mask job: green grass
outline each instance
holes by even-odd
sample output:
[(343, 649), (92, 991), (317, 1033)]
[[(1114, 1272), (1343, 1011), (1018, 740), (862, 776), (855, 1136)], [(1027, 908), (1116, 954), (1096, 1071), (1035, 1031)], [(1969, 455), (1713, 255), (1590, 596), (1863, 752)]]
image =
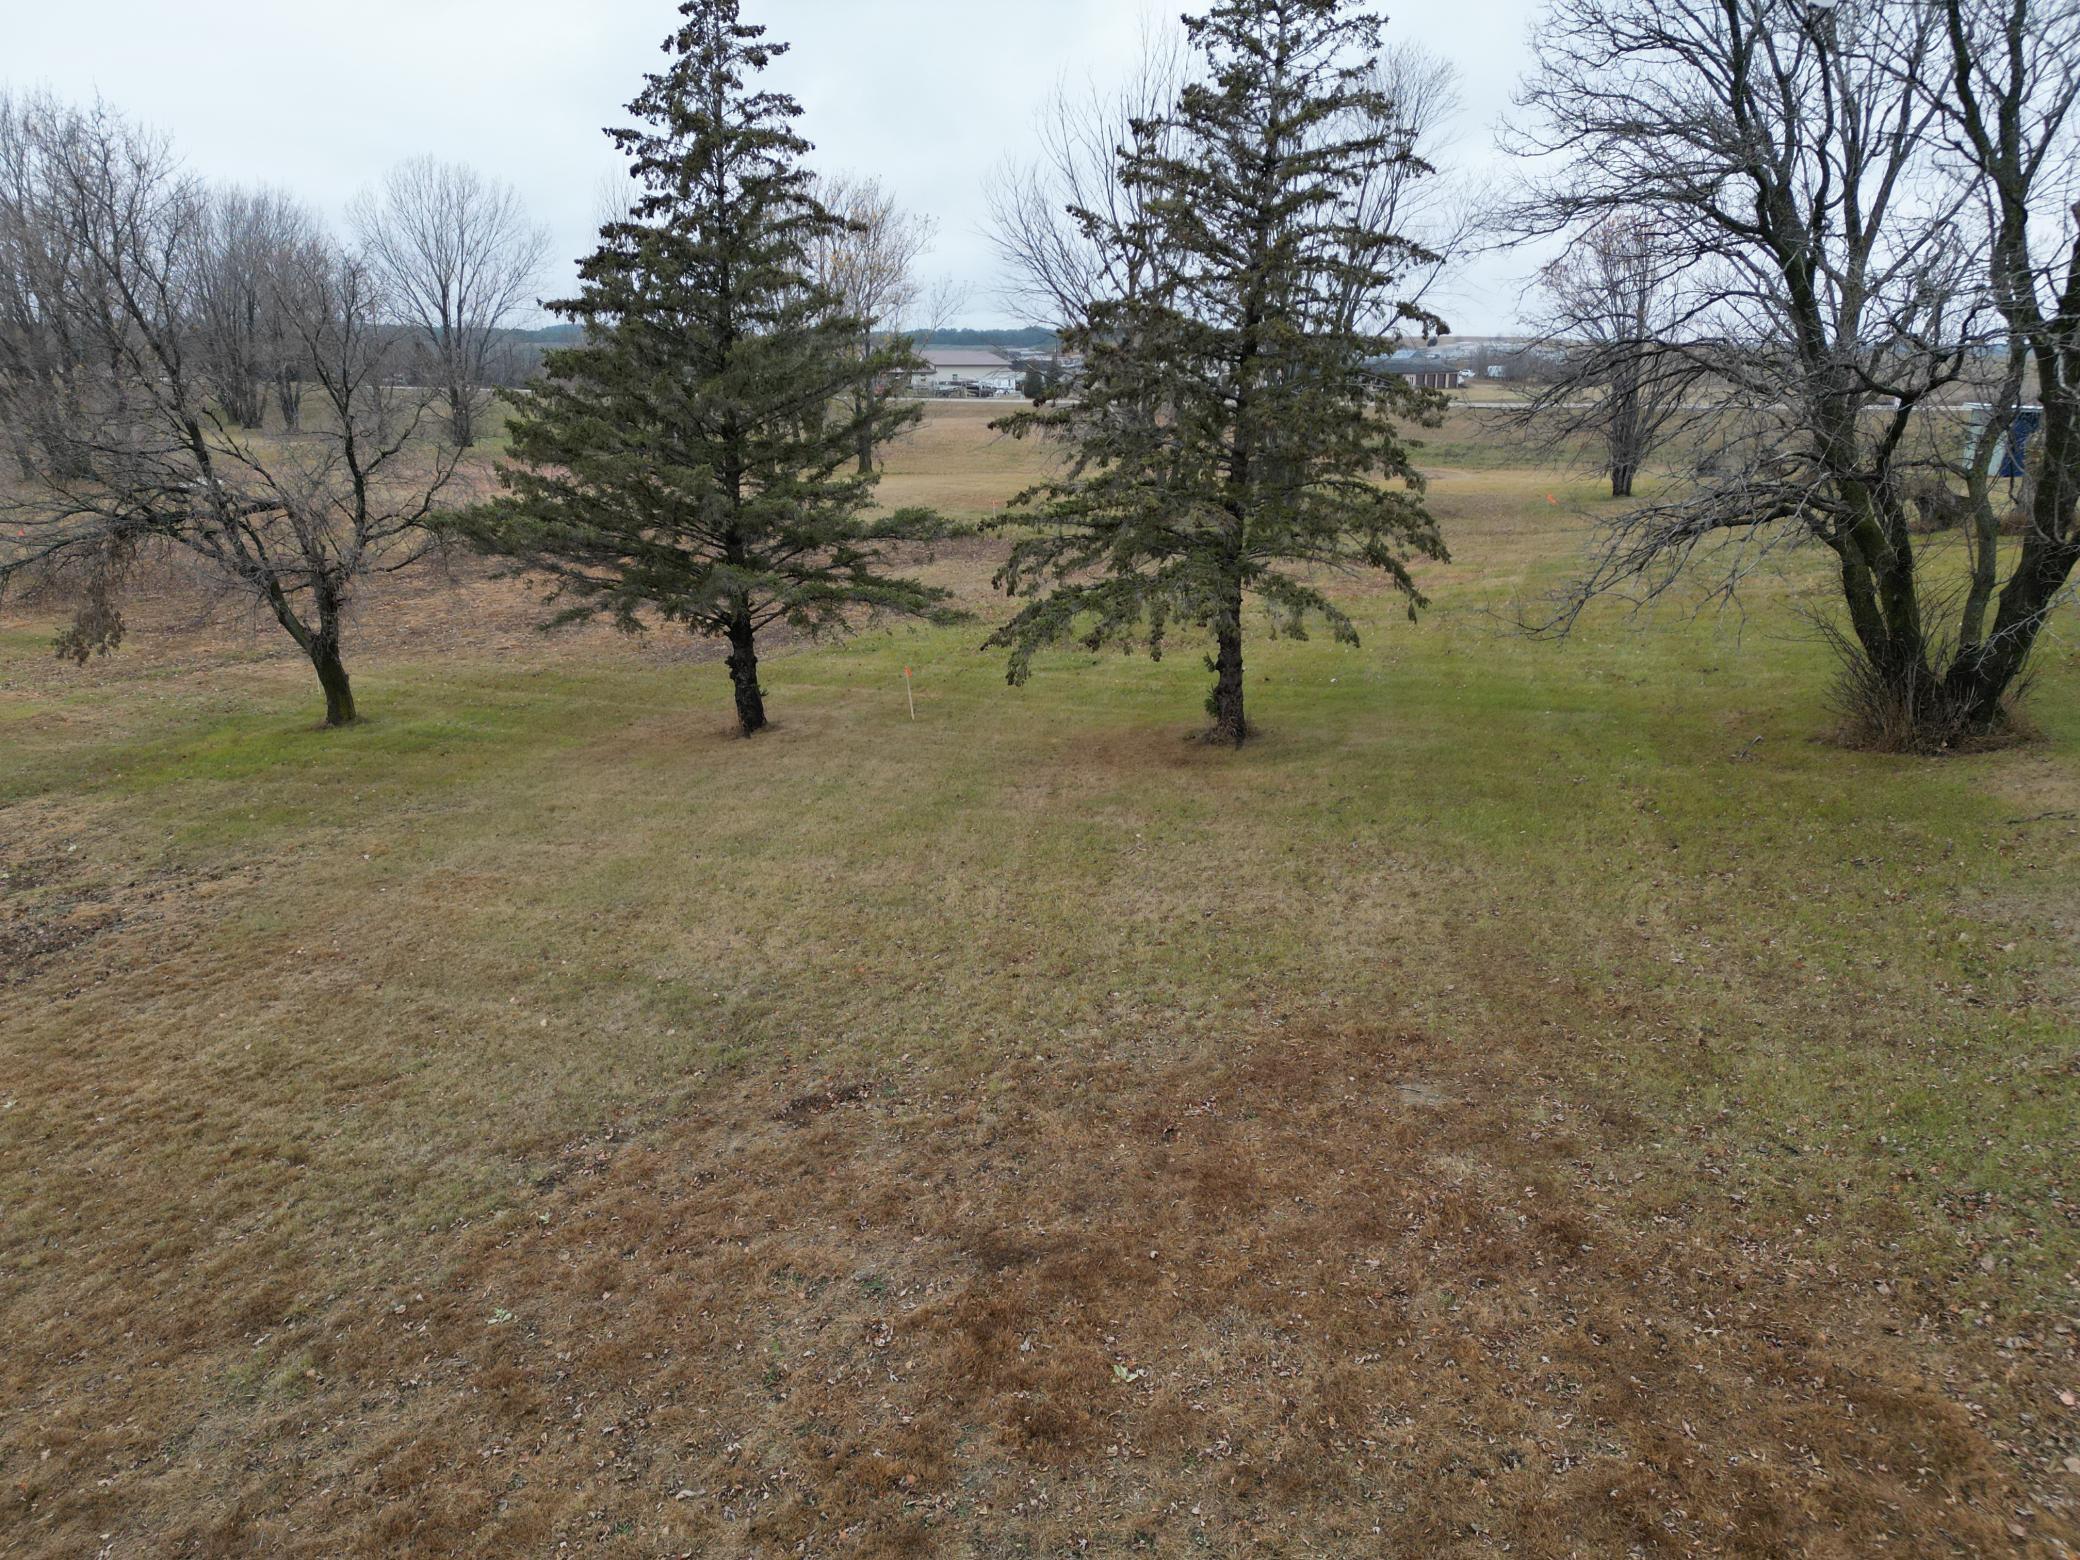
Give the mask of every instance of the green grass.
[[(1219, 1014), (1281, 992), (1430, 1010), (1470, 1044), (1491, 1016), (1477, 966), (1495, 956), (1523, 960), (1522, 978), (1628, 991), (1666, 1016), (1666, 1037), (1625, 1026), (1583, 1036), (1583, 1061), (1724, 1146), (1767, 1187), (1794, 1197), (1770, 1144), (1843, 1143), (1845, 1191), (1894, 1223), (1899, 1154), (1950, 1168), (1907, 1196), (1920, 1204), (1959, 1184), (2029, 1198), (2071, 1143), (2044, 1125), (2074, 1104), (2069, 1081), (2041, 1075), (2063, 1032), (2057, 1015), (2025, 995), (2028, 973), (2070, 956), (2021, 916), (1983, 918), (1972, 901), (2040, 883), (2046, 863), (2022, 854), (2002, 773), (2073, 754), (2069, 669), (2054, 667), (2037, 706), (2051, 733), (2040, 752), (1925, 763), (1847, 753), (1823, 742), (1825, 655), (1788, 625), (1604, 621), (1566, 645), (1524, 640), (1481, 613), (1478, 592), (1449, 595), (1415, 628), (1374, 611), (1362, 652), (1318, 642), (1255, 645), (1249, 692), (1264, 738), (1238, 757), (1188, 747), (1205, 678), (1194, 657), (1048, 656), (1018, 691), (968, 632), (892, 632), (770, 663), (778, 733), (752, 745), (724, 738), (718, 672), (400, 663), (362, 676), (368, 723), (344, 735), (315, 729), (293, 683), (258, 700), (157, 704), (89, 745), (29, 737), (4, 781), (9, 797), (55, 797), (96, 820), (97, 852), (184, 872), (255, 859), (299, 862), (251, 897), (284, 947), (363, 914), (371, 891), (398, 892), (463, 960), (426, 973), (428, 1003), (518, 992), (568, 1026), (604, 995), (619, 1003), (627, 1051), (549, 1060), (531, 1035), (508, 1067), (457, 1056), (430, 1069), (443, 1086), (486, 1092), (471, 1109), (530, 1118), (544, 1102), (508, 1073), (549, 1064), (563, 1108), (600, 1114), (658, 1091), (659, 1056), (744, 1056), (807, 1044), (835, 1070), (895, 1051), (936, 1051), (953, 1067), (984, 1067), (1014, 1026), (1052, 1033), (1103, 1023), (1118, 1003)], [(1024, 989), (975, 950), (1017, 950), (1084, 977), (1134, 959), (1138, 989), (1122, 995), (1073, 973)], [(2079, 1257), (2061, 1220), (2047, 1219), (2029, 1271), (2050, 1285)], [(451, 906), (430, 889), (458, 874), (494, 880), (498, 892)], [(858, 988), (822, 984), (837, 950), (867, 972)], [(904, 718), (903, 665), (916, 666), (921, 720)], [(611, 968), (590, 966), (602, 938), (620, 950)]]

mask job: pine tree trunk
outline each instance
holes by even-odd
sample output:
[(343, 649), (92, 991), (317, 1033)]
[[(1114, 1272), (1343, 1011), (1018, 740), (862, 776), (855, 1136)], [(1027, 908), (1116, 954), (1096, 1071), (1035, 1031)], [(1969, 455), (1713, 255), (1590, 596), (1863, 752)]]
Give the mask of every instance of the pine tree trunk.
[(1217, 629), (1217, 646), (1214, 664), (1216, 683), (1207, 707), (1214, 719), (1206, 740), (1216, 744), (1239, 747), (1247, 740), (1248, 732), (1244, 703), (1244, 671), (1240, 603), (1238, 598), (1234, 605), (1232, 621)]
[(872, 422), (865, 417), (872, 409), (877, 398), (870, 388), (855, 397), (855, 409), (863, 418), (858, 437), (858, 475), (871, 476), (875, 469), (875, 448)]
[(348, 675), (341, 659), (336, 632), (322, 630), (311, 641), (310, 656), (326, 698), (325, 726), (337, 728), (354, 723), (358, 717)]
[(738, 615), (731, 625), (728, 636), (732, 649), (727, 664), (733, 684), (737, 716), (742, 734), (748, 738), (766, 728), (768, 723), (758, 679), (758, 669), (754, 629), (747, 613)]

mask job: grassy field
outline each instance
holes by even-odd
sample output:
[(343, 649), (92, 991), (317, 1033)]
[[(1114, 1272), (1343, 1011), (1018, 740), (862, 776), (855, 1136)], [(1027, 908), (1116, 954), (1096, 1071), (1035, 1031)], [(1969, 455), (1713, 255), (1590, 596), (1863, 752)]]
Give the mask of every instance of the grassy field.
[[(1565, 645), (1513, 635), (1507, 609), (1563, 577), (1595, 485), (1511, 467), (1459, 418), (1439, 433), (1434, 501), (1453, 549), (1419, 625), (1353, 583), (1365, 648), (1255, 638), (1248, 691), (1263, 739), (1237, 755), (1188, 742), (1206, 689), (1200, 660), (1053, 655), (1015, 692), (968, 631), (880, 630), (769, 662), (770, 735), (735, 740), (722, 669), (684, 640), (538, 635), (517, 586), (420, 581), (369, 602), (350, 656), (366, 724), (325, 734), (308, 673), (266, 631), (166, 586), (122, 655), (79, 671), (49, 657), (50, 609), (11, 607), (0, 626), (0, 1553), (15, 1554), (1190, 1555), (2061, 1554), (2080, 1544), (2080, 664), (2067, 623), (2042, 660), (2033, 745), (1936, 763), (1847, 752), (1827, 741), (1826, 659), (1795, 609), (1822, 599), (1799, 573), (1761, 585), (1747, 615), (1598, 616)], [(946, 404), (893, 460), (887, 495), (985, 517), (1035, 472), (1035, 452), (988, 436), (989, 407)], [(992, 542), (973, 542), (929, 566), (988, 616)]]

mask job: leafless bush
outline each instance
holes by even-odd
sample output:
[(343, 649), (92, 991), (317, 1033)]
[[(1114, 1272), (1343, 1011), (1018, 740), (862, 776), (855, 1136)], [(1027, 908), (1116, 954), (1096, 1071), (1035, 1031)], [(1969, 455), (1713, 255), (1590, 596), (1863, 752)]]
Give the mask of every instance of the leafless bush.
[(1836, 738), (1843, 746), (1889, 754), (1935, 756), (1991, 750), (2033, 737), (2034, 730), (2019, 713), (2034, 682), (2034, 671), (2027, 666), (2012, 680), (1992, 719), (1945, 674), (1958, 650), (1954, 642), (1932, 642), (1928, 665), (1903, 677), (1876, 664), (1860, 640), (1829, 623), (1820, 631), (1837, 664), (1827, 703), (1836, 721)]

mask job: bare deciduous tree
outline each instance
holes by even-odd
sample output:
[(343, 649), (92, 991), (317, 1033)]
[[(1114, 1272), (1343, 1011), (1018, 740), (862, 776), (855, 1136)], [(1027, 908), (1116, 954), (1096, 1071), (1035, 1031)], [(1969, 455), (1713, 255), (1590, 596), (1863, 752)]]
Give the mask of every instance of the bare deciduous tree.
[(1630, 498), (1641, 467), (1683, 417), (1688, 397), (1700, 393), (1701, 368), (1694, 355), (1668, 346), (1682, 330), (1682, 305), (1672, 259), (1657, 242), (1651, 224), (1635, 216), (1613, 215), (1591, 226), (1538, 273), (1538, 345), (1557, 354), (1558, 370), (1510, 421), (1550, 453), (1587, 439), (1599, 449), (1614, 498)]
[[(111, 586), (138, 545), (174, 545), (205, 561), (267, 609), (310, 660), (325, 694), (327, 724), (349, 723), (357, 714), (342, 654), (343, 617), (358, 584), (374, 572), (405, 566), (429, 545), (424, 523), (454, 474), (457, 452), (420, 436), (433, 397), (392, 387), (396, 342), (375, 277), (364, 261), (313, 240), (292, 250), (263, 301), (294, 353), (296, 375), (324, 404), (316, 428), (294, 436), (255, 436), (230, 414), (207, 339), (207, 302), (217, 259), (218, 211), (208, 189), (180, 171), (165, 143), (106, 112), (78, 113), (47, 104), (9, 122), (28, 129), (12, 156), (29, 171), (0, 194), (0, 232), (34, 231), (37, 241), (0, 254), (11, 265), (23, 252), (66, 256), (58, 283), (39, 293), (38, 325), (76, 348), (78, 368), (56, 377), (16, 352), (0, 361), (0, 416), (38, 430), (24, 457), (25, 473), (0, 495), (10, 541), (0, 580), (66, 558), (87, 558), (96, 572), (83, 615), (59, 646), (80, 659), (118, 643), (124, 629)], [(0, 275), (0, 294), (22, 291), (24, 278)]]
[(1058, 89), (1036, 125), (1038, 148), (1033, 160), (1000, 170), (987, 192), (994, 241), (1011, 277), (1006, 299), (1024, 318), (1060, 329), (1080, 323), (1091, 304), (1128, 296), (1141, 284), (1149, 257), (1094, 241), (1092, 231), (1128, 232), (1140, 223), (1142, 192), (1119, 180), (1117, 149), (1135, 143), (1137, 127), (1159, 136), (1185, 80), (1186, 60), (1179, 35), (1167, 34), (1147, 42), (1137, 69), (1117, 91)]
[(1398, 43), (1384, 49), (1369, 76), (1371, 124), (1353, 125), (1351, 131), (1383, 136), (1394, 154), (1374, 168), (1353, 200), (1353, 258), (1376, 259), (1395, 249), (1398, 284), (1391, 306), (1366, 318), (1355, 312), (1366, 305), (1382, 310), (1382, 302), (1353, 293), (1347, 300), (1345, 328), (1391, 330), (1410, 320), (1440, 333), (1445, 325), (1422, 305), (1469, 246), (1478, 228), (1479, 194), (1442, 169), (1450, 128), (1460, 109), (1460, 79), (1456, 66), (1416, 44)]
[[(1717, 395), (1716, 452), (1676, 494), (1612, 519), (1598, 554), (1556, 621), (1564, 627), (1585, 602), (1606, 592), (1655, 595), (1708, 549), (1726, 594), (1776, 544), (1817, 544), (1832, 553), (1862, 688), (1880, 691), (1890, 724), (1930, 746), (1989, 729), (2004, 719), (2004, 701), (2055, 591), (2018, 595), (1998, 659), (1973, 650), (1923, 580), (1907, 499), (1917, 426), (2006, 336), (1992, 297), (1979, 190), (1956, 176), (1945, 109), (1927, 86), (1951, 68), (1941, 8), (1912, 0), (1551, 0), (1534, 45), (1540, 63), (1521, 93), (1513, 148), (1547, 165), (1509, 215), (1520, 234), (1578, 233), (1613, 219), (1646, 221), (1697, 299), (1662, 350), (1683, 355)], [(2071, 558), (2067, 541), (2029, 555), (2024, 569), (2063, 580)], [(2017, 15), (2059, 10), (2015, 0)]]
[[(936, 236), (936, 225), (930, 218), (905, 211), (878, 180), (827, 176), (818, 180), (814, 193), (823, 206), (843, 220), (844, 227), (818, 233), (809, 255), (816, 281), (847, 317), (859, 323), (861, 359), (874, 353), (876, 338), (897, 333), (913, 321), (925, 294), (917, 274), (917, 264)], [(866, 415), (872, 400), (892, 393), (892, 384), (863, 384), (855, 388), (862, 438), (857, 457), (860, 474), (871, 474), (877, 454), (868, 436), (875, 423)]]
[[(1188, 80), (1188, 58), (1178, 31), (1147, 38), (1137, 68), (1115, 91), (1059, 89), (1038, 118), (1036, 156), (999, 171), (987, 192), (994, 241), (1011, 277), (1007, 300), (1024, 318), (1058, 327), (1074, 324), (1091, 302), (1128, 297), (1143, 281), (1158, 257), (1091, 241), (1092, 228), (1115, 234), (1146, 223), (1144, 193), (1118, 179), (1118, 150), (1164, 134), (1177, 96)], [(1424, 258), (1415, 266), (1397, 265), (1403, 284), (1396, 305), (1418, 303), (1463, 248), (1474, 227), (1470, 203), (1452, 182), (1435, 176), (1445, 134), (1460, 105), (1456, 67), (1416, 45), (1397, 44), (1384, 49), (1368, 74), (1367, 113), (1381, 116), (1361, 131), (1382, 136), (1397, 153), (1373, 169), (1352, 203), (1352, 236), (1370, 235), (1376, 245), (1416, 243)], [(1349, 319), (1348, 328), (1372, 328), (1380, 321)]]
[(51, 177), (54, 150), (85, 133), (88, 117), (42, 94), (20, 99), (0, 93), (0, 427), (23, 478), (62, 456), (63, 442), (54, 435), (83, 405), (90, 348), (80, 329), (80, 298), (85, 279), (76, 233), (51, 216), (57, 196)]
[(447, 401), (450, 437), (459, 448), (475, 443), (493, 372), (498, 332), (531, 308), (547, 245), (546, 230), (530, 222), (515, 189), (463, 165), (421, 156), (394, 167), (377, 192), (366, 192), (351, 205), (350, 218), (355, 235), (376, 271), (398, 320), (419, 335)]
[(211, 191), (207, 198), (206, 225), (197, 277), (197, 346), (228, 417), (248, 429), (261, 428), (269, 399), (273, 400), (286, 428), (294, 429), (300, 421), (301, 383), (294, 370), (302, 351), (283, 299), (308, 271), (319, 228), (309, 211), (282, 191), (230, 188)]
[[(2013, 682), (2080, 557), (2080, 247), (2080, 10), (2022, 0), (1941, 0), (1945, 66), (1926, 82), (1989, 214), (1988, 289), (2007, 330), (2006, 368), (1992, 406), (1993, 422), (1968, 475), (1975, 519), (1971, 579), (1952, 679), (1956, 698), (1974, 708), (1989, 708)], [(2042, 412), (2027, 491), (2023, 543), (1999, 595), (1990, 632), (1984, 616), (1995, 600), (2000, 562), (1988, 493), (1990, 460), (2020, 400), (2026, 370), (2033, 370)]]

